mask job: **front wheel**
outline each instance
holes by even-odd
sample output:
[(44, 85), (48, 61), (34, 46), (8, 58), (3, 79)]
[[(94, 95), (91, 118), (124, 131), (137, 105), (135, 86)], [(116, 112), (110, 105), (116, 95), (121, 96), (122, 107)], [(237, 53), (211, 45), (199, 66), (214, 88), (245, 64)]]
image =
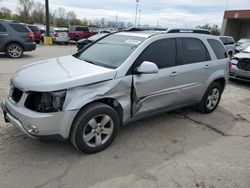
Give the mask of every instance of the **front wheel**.
[(217, 107), (220, 101), (222, 92), (222, 88), (221, 85), (215, 82), (213, 82), (208, 88), (205, 93), (201, 101), (198, 106), (198, 110), (203, 113), (210, 113), (214, 111)]
[(71, 142), (76, 148), (85, 153), (94, 153), (99, 152), (105, 149), (112, 143), (116, 136), (120, 125), (119, 117), (116, 111), (111, 107), (105, 104), (101, 103), (93, 103), (85, 108), (81, 111), (79, 113), (76, 117), (73, 123), (71, 132), (70, 137)]

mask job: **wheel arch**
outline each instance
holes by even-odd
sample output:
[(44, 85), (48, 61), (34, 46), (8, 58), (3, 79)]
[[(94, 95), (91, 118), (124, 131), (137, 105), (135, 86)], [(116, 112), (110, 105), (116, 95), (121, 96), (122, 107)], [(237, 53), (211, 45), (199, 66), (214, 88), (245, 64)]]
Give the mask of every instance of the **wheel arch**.
[(123, 119), (123, 108), (119, 101), (113, 98), (107, 97), (106, 98), (98, 99), (94, 100), (83, 105), (76, 114), (70, 126), (69, 125), (68, 133), (68, 137), (70, 136), (73, 128), (73, 124), (74, 124), (76, 118), (80, 112), (90, 105), (94, 103), (102, 103), (107, 105), (113, 108), (117, 113), (119, 117), (120, 121), (120, 125), (122, 125)]
[(6, 52), (8, 45), (12, 44), (16, 44), (20, 45), (23, 49), (24, 52), (25, 50), (24, 46), (19, 42), (17, 41), (8, 41), (10, 42), (6, 43), (4, 50)]

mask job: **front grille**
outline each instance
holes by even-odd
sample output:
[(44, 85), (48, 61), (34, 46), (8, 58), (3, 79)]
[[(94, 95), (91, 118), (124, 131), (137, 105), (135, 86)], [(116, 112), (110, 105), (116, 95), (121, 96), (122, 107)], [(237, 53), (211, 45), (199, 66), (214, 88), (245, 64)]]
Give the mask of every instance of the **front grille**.
[(20, 100), (23, 94), (23, 93), (24, 92), (19, 89), (13, 86), (11, 88), (10, 95), (11, 99), (15, 102), (18, 103)]
[(240, 59), (238, 63), (238, 68), (242, 70), (249, 71), (250, 71), (250, 59)]

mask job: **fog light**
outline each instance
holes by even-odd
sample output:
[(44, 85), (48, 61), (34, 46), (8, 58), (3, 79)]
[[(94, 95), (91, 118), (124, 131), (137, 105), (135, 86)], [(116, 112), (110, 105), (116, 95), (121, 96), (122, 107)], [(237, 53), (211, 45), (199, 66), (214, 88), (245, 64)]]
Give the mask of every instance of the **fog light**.
[(32, 125), (29, 125), (25, 127), (26, 131), (31, 134), (38, 134), (39, 132), (38, 128), (37, 127)]

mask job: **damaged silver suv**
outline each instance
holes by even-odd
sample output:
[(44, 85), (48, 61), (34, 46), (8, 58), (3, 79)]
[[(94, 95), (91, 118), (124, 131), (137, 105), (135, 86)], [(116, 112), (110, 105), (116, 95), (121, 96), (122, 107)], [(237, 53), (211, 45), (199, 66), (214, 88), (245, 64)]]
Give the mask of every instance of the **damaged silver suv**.
[(106, 36), (90, 45), (72, 56), (60, 57), (43, 61), (23, 67), (13, 75), (6, 97), (2, 104), (5, 120), (13, 124), (30, 137), (44, 139), (70, 140), (75, 147), (85, 153), (93, 153), (98, 152), (108, 147), (116, 137), (119, 127), (128, 123), (151, 115), (173, 110), (187, 106), (194, 105), (203, 113), (210, 113), (214, 111), (219, 103), (221, 95), (227, 82), (230, 68), (229, 59), (221, 41), (212, 35), (189, 33), (136, 32), (120, 32)]

